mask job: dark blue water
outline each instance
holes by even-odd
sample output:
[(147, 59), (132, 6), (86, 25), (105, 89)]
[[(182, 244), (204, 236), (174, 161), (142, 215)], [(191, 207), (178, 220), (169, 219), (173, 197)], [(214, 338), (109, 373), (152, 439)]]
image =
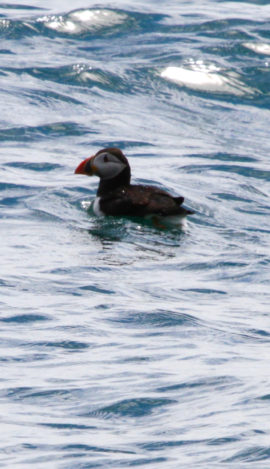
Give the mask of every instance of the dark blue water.
[[(270, 5), (264, 1), (128, 1), (108, 2), (19, 0), (0, 4), (0, 35), (1, 245), (1, 335), (1, 422), (0, 467), (71, 469), (137, 467), (153, 469), (203, 468), (270, 468), (270, 380), (269, 376), (270, 342), (269, 246), (270, 138)], [(97, 179), (73, 175), (78, 162), (106, 146), (120, 146), (130, 160), (134, 181), (158, 185), (186, 198), (186, 204), (197, 211), (184, 229), (172, 228), (164, 230), (138, 220), (97, 218), (88, 208), (97, 188)]]

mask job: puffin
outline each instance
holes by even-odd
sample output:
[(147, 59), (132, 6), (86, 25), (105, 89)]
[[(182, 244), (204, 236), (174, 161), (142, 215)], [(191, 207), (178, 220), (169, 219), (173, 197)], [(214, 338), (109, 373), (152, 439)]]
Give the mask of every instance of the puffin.
[(122, 216), (135, 217), (153, 218), (153, 221), (160, 219), (167, 221), (173, 219), (177, 219), (181, 222), (186, 216), (194, 214), (195, 212), (183, 206), (184, 196), (179, 196), (175, 197), (166, 191), (154, 186), (138, 184), (131, 184), (131, 169), (127, 158), (119, 148), (113, 147), (109, 147), (100, 150), (94, 155), (85, 159), (79, 164), (75, 170), (75, 174), (81, 174), (89, 176), (95, 175), (100, 178), (97, 195), (93, 203), (93, 210), (96, 215)]

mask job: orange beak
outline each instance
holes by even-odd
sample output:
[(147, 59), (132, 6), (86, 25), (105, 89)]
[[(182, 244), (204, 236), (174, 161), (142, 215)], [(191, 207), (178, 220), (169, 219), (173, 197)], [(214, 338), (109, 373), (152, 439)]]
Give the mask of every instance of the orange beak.
[(86, 175), (91, 176), (97, 172), (96, 168), (93, 163), (93, 158), (94, 160), (95, 155), (88, 158), (87, 158), (78, 165), (74, 172), (76, 174), (82, 174)]

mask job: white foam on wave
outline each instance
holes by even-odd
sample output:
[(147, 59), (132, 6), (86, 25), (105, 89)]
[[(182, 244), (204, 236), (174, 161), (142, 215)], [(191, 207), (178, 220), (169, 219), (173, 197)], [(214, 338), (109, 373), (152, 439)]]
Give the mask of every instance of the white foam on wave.
[(11, 23), (9, 20), (5, 19), (0, 19), (0, 29), (8, 29), (10, 27)]
[(180, 85), (197, 90), (214, 92), (227, 93), (238, 95), (243, 95), (247, 93), (254, 93), (251, 89), (245, 86), (238, 78), (236, 74), (232, 74), (226, 76), (220, 73), (220, 69), (214, 65), (206, 65), (201, 61), (191, 61), (187, 65), (182, 67), (170, 66), (164, 69), (161, 73), (161, 77)]
[(77, 34), (87, 31), (93, 31), (104, 28), (108, 28), (123, 23), (126, 19), (128, 15), (110, 10), (102, 9), (83, 9), (75, 11), (63, 16), (59, 15), (45, 16), (38, 19), (39, 22), (43, 22), (46, 27), (62, 33)]
[(266, 55), (270, 55), (270, 44), (264, 43), (259, 43), (245, 42), (247, 43), (243, 43), (243, 46), (257, 53)]
[(93, 202), (94, 201), (88, 201), (84, 200), (86, 201), (81, 201), (81, 206), (84, 210), (88, 211), (86, 210), (89, 210)]
[(79, 81), (84, 82), (92, 81), (97, 82), (103, 84), (108, 84), (109, 82), (110, 81), (103, 76), (93, 70), (91, 66), (84, 64), (75, 64), (72, 66), (72, 70), (69, 74), (74, 76), (75, 74)]

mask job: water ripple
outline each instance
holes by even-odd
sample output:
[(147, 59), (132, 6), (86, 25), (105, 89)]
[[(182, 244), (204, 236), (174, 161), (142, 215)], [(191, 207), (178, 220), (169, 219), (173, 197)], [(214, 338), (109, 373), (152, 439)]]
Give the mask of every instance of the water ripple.
[(0, 140), (5, 141), (14, 140), (15, 137), (17, 141), (31, 141), (35, 138), (38, 139), (42, 138), (66, 136), (66, 134), (71, 135), (81, 135), (83, 130), (81, 126), (76, 123), (68, 122), (57, 122), (43, 125), (34, 127), (30, 126), (16, 127), (5, 129), (0, 129)]
[(174, 403), (174, 401), (169, 399), (141, 398), (136, 399), (132, 399), (124, 400), (98, 410), (92, 413), (92, 415), (105, 416), (107, 419), (109, 415), (118, 415), (122, 417), (142, 417), (151, 413), (157, 408), (161, 406), (165, 406)]

